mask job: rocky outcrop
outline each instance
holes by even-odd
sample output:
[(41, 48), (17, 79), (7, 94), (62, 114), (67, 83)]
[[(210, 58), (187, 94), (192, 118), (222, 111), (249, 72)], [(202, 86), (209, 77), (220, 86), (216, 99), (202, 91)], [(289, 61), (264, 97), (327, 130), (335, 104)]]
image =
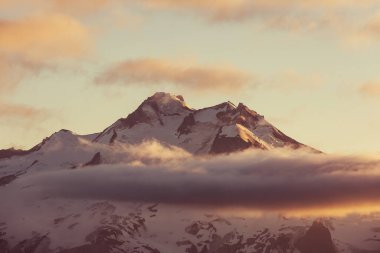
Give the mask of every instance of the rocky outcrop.
[(90, 166), (98, 165), (101, 164), (101, 156), (100, 152), (97, 152), (92, 158), (92, 159), (83, 165), (83, 167)]
[(245, 141), (238, 136), (234, 137), (228, 137), (218, 136), (214, 139), (210, 152), (211, 154), (215, 154), (228, 153), (240, 151), (244, 150), (251, 147), (255, 145), (256, 143), (255, 144), (248, 142)]
[(332, 239), (331, 234), (329, 230), (323, 223), (319, 221), (315, 221), (303, 237), (296, 243), (296, 247), (303, 253), (338, 253)]

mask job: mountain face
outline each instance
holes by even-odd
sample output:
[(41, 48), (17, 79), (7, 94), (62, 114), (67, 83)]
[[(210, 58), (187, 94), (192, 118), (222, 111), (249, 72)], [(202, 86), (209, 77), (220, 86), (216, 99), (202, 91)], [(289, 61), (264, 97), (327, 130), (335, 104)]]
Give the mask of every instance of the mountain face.
[[(170, 169), (181, 160), (194, 159), (205, 160), (215, 158), (211, 154), (231, 153), (250, 148), (255, 152), (268, 152), (277, 148), (302, 149), (317, 152), (287, 136), (265, 120), (263, 116), (241, 104), (236, 106), (229, 102), (198, 110), (193, 109), (185, 103), (183, 97), (158, 92), (147, 99), (133, 112), (125, 118), (120, 119), (100, 133), (85, 135), (77, 135), (68, 130), (61, 130), (53, 134), (31, 149), (26, 151), (11, 149), (0, 151), (0, 253), (180, 253), (378, 253), (380, 248), (378, 237), (380, 229), (376, 225), (379, 219), (378, 214), (352, 216), (317, 221), (312, 217), (287, 217), (274, 213), (264, 213), (260, 216), (223, 212), (201, 206), (188, 206), (111, 198), (105, 192), (110, 191), (117, 196), (126, 190), (122, 187), (113, 190), (113, 183), (127, 182), (122, 178), (145, 168), (143, 175), (150, 179), (155, 188), (155, 169), (164, 164)], [(105, 182), (104, 187), (90, 188), (89, 180)], [(79, 190), (84, 195), (69, 195), (72, 188)], [(121, 177), (108, 178), (110, 170)], [(202, 174), (202, 170), (195, 170), (194, 174)], [(83, 171), (89, 172), (83, 181)], [(92, 178), (94, 172), (101, 176)], [(130, 195), (139, 194), (134, 191)], [(119, 174), (121, 169), (125, 174)]]
[(140, 143), (144, 140), (149, 139), (155, 139), (160, 142), (176, 146), (184, 149), (193, 154), (209, 154), (228, 153), (251, 148), (266, 150), (277, 148), (290, 148), (295, 149), (308, 147), (287, 136), (268, 122), (260, 115), (243, 104), (236, 106), (230, 102), (226, 102), (210, 107), (197, 110), (190, 108), (185, 102), (182, 96), (176, 96), (166, 93), (159, 92), (155, 94), (147, 99), (132, 113), (125, 118), (120, 119), (94, 138), (94, 142), (112, 144), (116, 142), (125, 143)]

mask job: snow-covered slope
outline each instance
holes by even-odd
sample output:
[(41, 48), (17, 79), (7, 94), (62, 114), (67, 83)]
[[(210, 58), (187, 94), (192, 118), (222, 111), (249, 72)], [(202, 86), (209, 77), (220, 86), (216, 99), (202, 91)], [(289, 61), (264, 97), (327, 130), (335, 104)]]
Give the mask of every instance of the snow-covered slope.
[(112, 144), (116, 142), (127, 143), (140, 143), (144, 140), (149, 139), (155, 139), (163, 143), (180, 147), (191, 153), (197, 154), (218, 153), (226, 153), (242, 150), (248, 148), (266, 149), (281, 148), (294, 148), (292, 149), (305, 148), (311, 149), (287, 136), (268, 122), (260, 115), (243, 104), (236, 106), (230, 102), (227, 102), (214, 106), (197, 110), (190, 108), (184, 101), (183, 96), (176, 96), (166, 93), (159, 92), (148, 98), (132, 113), (128, 117), (120, 119), (94, 138), (95, 142)]

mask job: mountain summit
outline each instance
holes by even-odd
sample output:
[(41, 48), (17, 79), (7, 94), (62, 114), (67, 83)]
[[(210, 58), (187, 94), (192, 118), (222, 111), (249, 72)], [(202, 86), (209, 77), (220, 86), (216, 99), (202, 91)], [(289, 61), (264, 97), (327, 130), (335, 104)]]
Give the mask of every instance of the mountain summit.
[(237, 106), (229, 102), (222, 103), (217, 105), (197, 110), (189, 107), (185, 102), (183, 97), (174, 95), (167, 93), (159, 92), (147, 98), (136, 110), (125, 118), (121, 118), (94, 138), (93, 142), (112, 144), (116, 142), (137, 144), (147, 139), (154, 139), (160, 142), (180, 147), (194, 154), (221, 153), (227, 153), (252, 148), (267, 150), (275, 148), (290, 148), (295, 149), (308, 147), (287, 136), (271, 124), (264, 119), (264, 117), (241, 103)]

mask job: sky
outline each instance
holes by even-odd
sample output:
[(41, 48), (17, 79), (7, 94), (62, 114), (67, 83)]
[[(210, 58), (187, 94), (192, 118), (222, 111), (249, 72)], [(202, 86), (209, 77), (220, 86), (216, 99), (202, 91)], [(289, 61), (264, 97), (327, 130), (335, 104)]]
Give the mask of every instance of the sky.
[(380, 60), (380, 3), (375, 0), (313, 0), (309, 1), (293, 0), (139, 0), (0, 0), (0, 148), (30, 148), (46, 137), (63, 128), (81, 134), (99, 132), (121, 117), (126, 117), (147, 97), (159, 90), (183, 95), (188, 105), (194, 108), (200, 108), (228, 101), (235, 103), (242, 102), (262, 115), (282, 131), (301, 142), (328, 153), (349, 153), (380, 154)]

